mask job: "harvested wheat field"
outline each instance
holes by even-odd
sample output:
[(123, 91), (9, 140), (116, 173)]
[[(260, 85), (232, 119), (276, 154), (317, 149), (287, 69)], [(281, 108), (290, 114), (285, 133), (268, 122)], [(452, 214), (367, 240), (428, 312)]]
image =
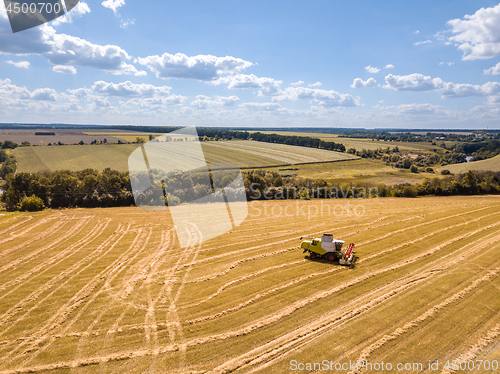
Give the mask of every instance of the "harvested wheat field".
[[(202, 244), (180, 249), (170, 220), (165, 212), (147, 212), (137, 208), (80, 209), (0, 216), (0, 373), (254, 373), (291, 373), (299, 364), (329, 362), (334, 365), (363, 359), (371, 363), (422, 363), (423, 368), (403, 372), (429, 372), (428, 363), (438, 360), (441, 373), (447, 360), (461, 359), (500, 362), (500, 197), (452, 197), (440, 198), (312, 201), (251, 202), (248, 219), (230, 232)], [(318, 236), (326, 232), (349, 243), (354, 241), (359, 260), (354, 270), (324, 260), (311, 261), (298, 249), (300, 236)], [(360, 368), (349, 372), (376, 372)]]

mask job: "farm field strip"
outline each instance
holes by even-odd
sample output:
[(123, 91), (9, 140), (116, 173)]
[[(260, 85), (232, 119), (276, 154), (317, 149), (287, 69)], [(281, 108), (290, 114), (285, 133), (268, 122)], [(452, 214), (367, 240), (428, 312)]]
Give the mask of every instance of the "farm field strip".
[[(128, 170), (128, 157), (135, 150), (140, 147), (140, 144), (101, 144), (97, 145), (72, 145), (29, 147), (18, 147), (13, 152), (18, 164), (17, 170), (21, 172), (30, 172), (64, 170), (76, 171), (91, 168), (103, 171), (107, 167), (123, 172)], [(212, 163), (231, 163), (243, 168), (254, 168), (298, 164), (336, 161), (357, 159), (358, 157), (350, 154), (320, 149), (252, 141), (222, 141), (220, 142), (202, 142), (201, 145), (206, 161)], [(181, 142), (173, 142), (170, 153), (171, 155), (182, 154), (184, 157), (187, 150), (183, 148)]]
[[(494, 197), (471, 198), (429, 198), (409, 200), (402, 211), (399, 199), (364, 200), (367, 214), (363, 217), (326, 220), (319, 216), (304, 220), (293, 217), (278, 219), (272, 215), (249, 219), (229, 233), (199, 245), (179, 249), (169, 217), (132, 208), (76, 210), (37, 214), (34, 221), (25, 215), (11, 221), (12, 230), (2, 226), (7, 239), (11, 233), (26, 233), (2, 245), (8, 253), (1, 272), (0, 297), (4, 305), (0, 315), (0, 373), (39, 372), (69, 368), (74, 372), (117, 371), (124, 364), (135, 372), (282, 373), (287, 359), (315, 347), (316, 342), (363, 323), (368, 316), (408, 304), (413, 293), (438, 284), (443, 291), (441, 298), (434, 297), (396, 324), (381, 325), (376, 335), (370, 336), (362, 329), (357, 332), (363, 344), (346, 346), (341, 356), (347, 359), (365, 358), (375, 361), (398, 344), (412, 338), (415, 325), (426, 327), (448, 309), (460, 313), (456, 305), (481, 296), (476, 291), (499, 278), (500, 200)], [(338, 238), (352, 238), (360, 257), (357, 268), (352, 270), (322, 261), (307, 261), (298, 248), (299, 236), (319, 234), (332, 231)], [(458, 345), (456, 351), (474, 355), (499, 340), (497, 321), (470, 337), (476, 346)], [(470, 279), (452, 286), (447, 275), (465, 265), (471, 273)], [(45, 241), (34, 240), (41, 229), (51, 227), (57, 222), (61, 223)], [(28, 276), (18, 272), (32, 261)], [(54, 218), (29, 230), (32, 225), (50, 217)], [(208, 361), (192, 360), (207, 354)], [(220, 347), (220, 354), (211, 356), (215, 347)], [(29, 244), (25, 249), (19, 239)], [(271, 202), (283, 206), (287, 202)]]

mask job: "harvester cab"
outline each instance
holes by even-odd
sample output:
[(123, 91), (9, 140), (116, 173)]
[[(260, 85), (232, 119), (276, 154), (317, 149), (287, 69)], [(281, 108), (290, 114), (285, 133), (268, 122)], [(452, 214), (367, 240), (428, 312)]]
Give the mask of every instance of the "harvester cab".
[(309, 252), (309, 259), (313, 260), (317, 258), (325, 258), (330, 261), (334, 261), (338, 260), (339, 264), (349, 266), (353, 268), (357, 259), (357, 258), (354, 254), (354, 243), (349, 244), (348, 248), (343, 253), (342, 247), (345, 241), (334, 239), (332, 234), (323, 234), (321, 238), (305, 237), (301, 237), (300, 240), (305, 239), (301, 244), (304, 253)]

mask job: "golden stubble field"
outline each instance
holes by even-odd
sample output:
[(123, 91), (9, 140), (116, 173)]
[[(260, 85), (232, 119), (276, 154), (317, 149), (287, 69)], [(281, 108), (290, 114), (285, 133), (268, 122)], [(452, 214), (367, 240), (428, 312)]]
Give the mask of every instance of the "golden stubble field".
[[(446, 360), (464, 359), (500, 361), (500, 197), (484, 197), (393, 199), (311, 201), (251, 202), (248, 220), (230, 232), (202, 244), (181, 249), (176, 242), (175, 231), (166, 212), (147, 212), (137, 208), (80, 209), (0, 216), (0, 373), (52, 372), (59, 373), (294, 373), (291, 364), (366, 360), (371, 363), (422, 363), (426, 373), (428, 362), (439, 361), (441, 373)], [(299, 236), (329, 234), (355, 244), (360, 261), (354, 270), (324, 261), (309, 261), (299, 248)], [(355, 372), (372, 372), (361, 368)]]

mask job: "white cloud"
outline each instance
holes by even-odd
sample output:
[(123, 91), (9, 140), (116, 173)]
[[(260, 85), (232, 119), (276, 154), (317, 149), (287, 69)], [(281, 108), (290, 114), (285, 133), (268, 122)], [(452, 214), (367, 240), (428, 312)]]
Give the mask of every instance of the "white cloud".
[(419, 30), (415, 30), (414, 33), (414, 34), (418, 34), (421, 32)]
[(309, 87), (318, 87), (322, 86), (321, 82), (315, 82), (317, 83), (310, 84)]
[(212, 81), (224, 76), (240, 73), (254, 64), (242, 59), (229, 56), (223, 57), (218, 57), (210, 55), (199, 55), (190, 57), (184, 54), (180, 53), (173, 55), (165, 52), (162, 56), (149, 56), (145, 58), (138, 58), (136, 61), (140, 64), (146, 66), (159, 78), (180, 78), (193, 79), (205, 81)]
[(77, 5), (64, 15), (55, 19), (51, 24), (51, 26), (57, 26), (63, 23), (72, 23), (73, 19), (81, 17), (87, 13), (90, 13), (90, 9), (87, 3), (83, 2), (84, 1), (79, 1)]
[(440, 78), (435, 78), (433, 79), (429, 76), (424, 76), (424, 75), (415, 73), (410, 75), (402, 76), (389, 74), (385, 78), (387, 85), (383, 86), (385, 88), (390, 88), (399, 91), (430, 91), (438, 89), (442, 87), (445, 82)]
[(110, 9), (115, 13), (117, 12), (117, 9), (124, 5), (125, 5), (125, 0), (106, 0), (101, 3), (101, 5), (104, 7)]
[(460, 84), (450, 83), (446, 83), (440, 91), (444, 97), (452, 97), (485, 96), (495, 95), (500, 93), (500, 83), (496, 82), (488, 82), (482, 85)]
[(118, 97), (142, 97), (165, 96), (169, 95), (171, 87), (165, 86), (158, 87), (150, 84), (135, 84), (129, 81), (123, 82), (117, 84), (104, 82), (105, 81), (96, 81), (92, 87), (92, 89), (95, 93)]
[(23, 61), (15, 62), (11, 60), (7, 60), (6, 62), (19, 68), (25, 68), (25, 69), (29, 68), (30, 64), (28, 61)]
[(248, 102), (240, 105), (242, 108), (254, 111), (263, 111), (268, 112), (277, 111), (281, 109), (282, 108), (280, 104), (274, 103), (264, 103)]
[(64, 34), (58, 34), (54, 28), (45, 24), (22, 32), (13, 34), (7, 19), (0, 18), (0, 35), (4, 34), (10, 37), (0, 37), (0, 54), (25, 55), (40, 55), (48, 59), (49, 62), (54, 65), (62, 65), (81, 66), (94, 68), (116, 74), (133, 74), (138, 76), (145, 75), (145, 71), (138, 71), (134, 66), (127, 63), (131, 58), (123, 49), (115, 45), (98, 45), (77, 37)]
[(385, 88), (389, 88), (398, 91), (437, 91), (441, 93), (442, 97), (447, 98), (456, 98), (474, 96), (490, 96), (500, 93), (500, 83), (496, 82), (488, 82), (482, 85), (458, 84), (444, 81), (440, 78), (433, 78), (419, 74), (414, 74), (403, 76), (395, 76), (391, 74), (385, 77), (387, 85), (383, 86)]
[(52, 68), (52, 69), (54, 72), (66, 74), (76, 74), (77, 72), (76, 68), (70, 65), (57, 65)]
[(417, 46), (420, 45), (432, 43), (432, 41), (430, 40), (426, 40), (424, 41), (414, 42), (413, 44)]
[(236, 75), (221, 78), (214, 82), (214, 84), (222, 84), (220, 83), (228, 84), (228, 89), (234, 89), (259, 88), (259, 95), (264, 96), (271, 96), (277, 94), (283, 81), (278, 81), (271, 78), (263, 77), (258, 77), (252, 74), (248, 75), (242, 74), (238, 74)]
[(443, 66), (441, 65), (446, 65), (451, 66), (455, 63), (451, 62), (447, 62), (443, 61), (438, 64), (438, 65)]
[(454, 19), (447, 22), (451, 29), (450, 31), (455, 34), (448, 39), (457, 45), (459, 50), (463, 52), (462, 60), (467, 60), (486, 59), (494, 57), (500, 54), (500, 4), (490, 8), (482, 8), (478, 10), (472, 15), (465, 15), (463, 19)]
[(0, 80), (0, 95), (3, 99), (7, 98), (12, 99), (31, 100), (46, 101), (57, 101), (57, 94), (55, 90), (50, 88), (43, 88), (35, 89), (32, 93), (24, 87), (20, 87), (15, 85), (11, 83), (10, 79), (6, 79), (4, 80)]
[(196, 100), (191, 103), (191, 105), (196, 107), (199, 109), (205, 109), (210, 106), (224, 107), (232, 106), (241, 99), (236, 96), (230, 96), (228, 97), (216, 96), (213, 100), (209, 97), (201, 95), (196, 96)]
[(120, 28), (126, 29), (129, 25), (133, 25), (135, 23), (135, 19), (131, 19), (131, 20), (129, 19), (126, 21), (122, 19), (120, 22)]
[(381, 69), (374, 67), (373, 67), (369, 65), (370, 66), (366, 66), (364, 69), (370, 73), (374, 74), (380, 72)]
[(306, 100), (310, 100), (312, 104), (324, 107), (342, 107), (359, 106), (359, 98), (355, 98), (348, 94), (339, 94), (338, 92), (331, 90), (329, 91), (321, 89), (314, 89), (302, 87), (289, 87), (281, 91), (273, 98), (273, 101), (285, 101)]
[(391, 64), (387, 64), (384, 68), (386, 69), (390, 69), (395, 68), (395, 66)]
[(443, 109), (441, 106), (429, 104), (402, 104), (395, 108), (398, 112), (406, 114), (415, 115), (432, 115), (439, 111)]
[(351, 87), (354, 88), (368, 88), (375, 87), (376, 83), (376, 80), (373, 78), (369, 78), (366, 82), (364, 81), (360, 78), (355, 78)]
[(499, 63), (489, 69), (487, 69), (483, 70), (483, 74), (488, 75), (500, 75), (500, 61)]
[(291, 86), (297, 86), (301, 85), (305, 83), (304, 81), (299, 80), (298, 82), (292, 83), (291, 82)]
[(53, 89), (48, 88), (45, 88), (41, 89), (37, 89), (32, 92), (30, 96), (30, 99), (34, 100), (55, 101), (56, 101), (57, 97), (56, 91)]

